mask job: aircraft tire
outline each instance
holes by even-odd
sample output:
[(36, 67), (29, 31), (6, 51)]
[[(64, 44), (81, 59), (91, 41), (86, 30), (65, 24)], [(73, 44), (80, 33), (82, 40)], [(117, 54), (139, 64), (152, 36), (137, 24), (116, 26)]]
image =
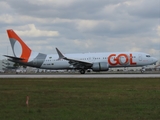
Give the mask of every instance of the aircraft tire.
[(80, 72), (81, 74), (85, 74), (85, 70), (83, 69), (81, 69)]
[(146, 71), (142, 69), (141, 72), (142, 73), (144, 73)]

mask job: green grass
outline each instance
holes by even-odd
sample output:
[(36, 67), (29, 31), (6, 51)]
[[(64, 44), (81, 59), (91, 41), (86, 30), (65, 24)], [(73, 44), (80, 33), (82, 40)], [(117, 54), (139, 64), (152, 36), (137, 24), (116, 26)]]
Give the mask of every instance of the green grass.
[[(0, 79), (0, 120), (111, 120), (126, 120), (130, 119), (135, 120), (145, 120), (160, 119), (160, 78), (152, 78), (144, 79), (140, 78), (128, 79), (124, 78), (106, 79), (63, 79), (33, 79)], [(29, 107), (27, 107), (25, 103), (27, 94), (30, 97), (29, 102)]]

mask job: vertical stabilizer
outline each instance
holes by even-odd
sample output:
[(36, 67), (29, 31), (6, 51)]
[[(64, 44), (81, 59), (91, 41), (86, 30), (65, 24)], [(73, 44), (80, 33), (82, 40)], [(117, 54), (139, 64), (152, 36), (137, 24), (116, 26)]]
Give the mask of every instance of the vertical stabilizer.
[(25, 59), (24, 62), (27, 62), (30, 56), (31, 52), (31, 50), (21, 39), (14, 31), (10, 29), (11, 30), (7, 30), (8, 35), (12, 48), (14, 56), (16, 57)]

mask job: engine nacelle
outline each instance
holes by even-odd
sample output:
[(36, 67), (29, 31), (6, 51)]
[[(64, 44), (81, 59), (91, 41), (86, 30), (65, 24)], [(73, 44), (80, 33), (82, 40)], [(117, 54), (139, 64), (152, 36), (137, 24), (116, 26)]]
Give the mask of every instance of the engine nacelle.
[(109, 69), (109, 64), (106, 62), (95, 62), (97, 63), (93, 63), (92, 70), (97, 72), (102, 71), (108, 71)]

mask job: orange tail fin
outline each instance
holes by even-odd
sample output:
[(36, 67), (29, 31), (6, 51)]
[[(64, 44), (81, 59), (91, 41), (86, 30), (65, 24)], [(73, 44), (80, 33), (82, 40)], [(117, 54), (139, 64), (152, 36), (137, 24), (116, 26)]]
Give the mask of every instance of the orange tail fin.
[(21, 58), (25, 59), (24, 62), (27, 62), (30, 56), (31, 52), (31, 50), (22, 40), (14, 31), (10, 29), (11, 30), (7, 30), (8, 36), (9, 37), (13, 52), (15, 57)]

